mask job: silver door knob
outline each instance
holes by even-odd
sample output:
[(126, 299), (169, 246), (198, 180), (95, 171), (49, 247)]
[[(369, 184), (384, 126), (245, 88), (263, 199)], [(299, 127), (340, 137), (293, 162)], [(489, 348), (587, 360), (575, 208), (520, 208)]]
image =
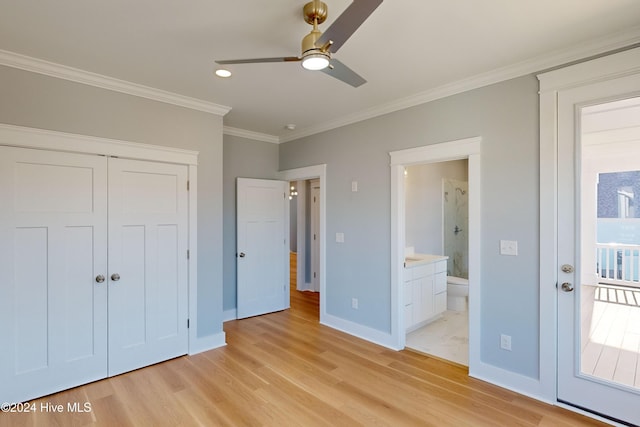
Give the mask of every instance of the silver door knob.
[(111, 280), (114, 281), (119, 281), (120, 279), (120, 275), (116, 273), (115, 273), (111, 275)]
[(571, 283), (565, 282), (563, 284), (562, 282), (561, 289), (565, 292), (572, 292), (574, 289), (573, 285)]
[(246, 256), (244, 252), (241, 252), (239, 255), (239, 257), (244, 258)]
[(105, 280), (105, 276), (101, 275), (97, 275), (95, 279), (97, 283), (103, 283)]

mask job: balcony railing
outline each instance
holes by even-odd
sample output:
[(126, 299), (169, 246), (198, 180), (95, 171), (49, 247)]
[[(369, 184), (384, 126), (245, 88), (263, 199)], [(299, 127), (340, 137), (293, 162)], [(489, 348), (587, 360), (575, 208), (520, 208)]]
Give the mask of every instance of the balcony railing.
[(640, 267), (639, 263), (640, 257), (640, 245), (623, 245), (622, 244), (597, 244), (597, 255), (596, 266), (599, 283), (636, 287), (640, 287), (639, 277), (640, 271)]

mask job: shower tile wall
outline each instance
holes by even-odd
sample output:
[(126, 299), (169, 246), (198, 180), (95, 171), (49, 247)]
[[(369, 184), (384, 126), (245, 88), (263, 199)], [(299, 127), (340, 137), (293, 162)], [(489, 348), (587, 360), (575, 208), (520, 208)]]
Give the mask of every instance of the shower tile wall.
[(444, 228), (443, 232), (444, 242), (444, 254), (449, 257), (447, 267), (447, 274), (468, 279), (468, 182), (451, 179), (443, 179), (443, 210)]

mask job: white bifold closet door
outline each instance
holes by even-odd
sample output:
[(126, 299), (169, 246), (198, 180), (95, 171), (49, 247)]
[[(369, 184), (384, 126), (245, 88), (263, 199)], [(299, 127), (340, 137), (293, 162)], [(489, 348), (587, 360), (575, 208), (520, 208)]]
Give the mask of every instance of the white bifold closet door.
[(187, 264), (188, 233), (187, 166), (118, 159), (109, 159), (109, 289), (108, 296), (109, 318), (109, 376), (115, 375), (185, 354), (188, 350), (187, 307), (187, 281), (188, 277)]
[(0, 323), (3, 335), (0, 354), (0, 402), (18, 402), (105, 377), (107, 373), (107, 283), (96, 283), (95, 278), (107, 271), (107, 161), (105, 157), (6, 147), (0, 147)]
[(0, 354), (0, 402), (21, 402), (187, 353), (187, 237), (186, 166), (109, 158), (101, 156), (7, 147), (0, 147), (0, 323), (3, 327), (2, 350)]

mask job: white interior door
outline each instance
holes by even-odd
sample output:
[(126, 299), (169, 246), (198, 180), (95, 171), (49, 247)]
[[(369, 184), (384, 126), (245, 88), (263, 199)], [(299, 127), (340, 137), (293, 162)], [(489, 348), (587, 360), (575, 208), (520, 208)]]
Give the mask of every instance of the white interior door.
[(106, 320), (107, 282), (99, 282), (95, 279), (107, 274), (107, 216), (106, 157), (6, 147), (0, 147), (0, 324), (3, 328), (2, 347), (0, 354), (0, 402), (19, 402), (106, 377), (107, 370), (107, 325)]
[[(633, 298), (634, 293), (639, 296), (633, 278), (625, 283), (615, 283), (622, 277), (615, 273), (611, 277), (613, 281), (601, 276), (611, 269), (603, 266), (610, 262), (614, 265), (616, 257), (596, 255), (598, 242), (602, 233), (600, 211), (610, 208), (618, 209), (598, 193), (597, 183), (606, 164), (607, 173), (632, 171), (636, 167), (629, 164), (629, 159), (638, 158), (638, 140), (629, 139), (628, 131), (635, 125), (609, 122), (617, 115), (609, 114), (608, 122), (595, 125), (609, 127), (618, 137), (608, 141), (593, 139), (600, 131), (587, 136), (590, 118), (585, 115), (597, 110), (614, 112), (621, 104), (608, 104), (612, 101), (629, 100), (640, 93), (640, 75), (634, 75), (561, 91), (558, 96), (558, 221), (557, 231), (558, 263), (558, 400), (632, 425), (640, 425), (640, 383), (635, 380), (640, 374), (640, 308)], [(611, 290), (622, 297), (629, 292), (631, 300), (603, 298)], [(640, 109), (630, 116), (640, 125)], [(608, 225), (626, 226), (620, 221), (620, 217)], [(625, 256), (629, 249), (615, 251)], [(632, 254), (630, 264), (637, 263)], [(640, 237), (640, 226), (635, 237)]]
[(288, 245), (288, 182), (282, 181), (238, 178), (237, 183), (237, 318), (244, 318), (281, 310), (289, 307), (288, 288), (288, 274), (289, 270)]
[(109, 376), (114, 375), (182, 355), (188, 352), (187, 269), (188, 219), (187, 166), (112, 158), (109, 163)]

